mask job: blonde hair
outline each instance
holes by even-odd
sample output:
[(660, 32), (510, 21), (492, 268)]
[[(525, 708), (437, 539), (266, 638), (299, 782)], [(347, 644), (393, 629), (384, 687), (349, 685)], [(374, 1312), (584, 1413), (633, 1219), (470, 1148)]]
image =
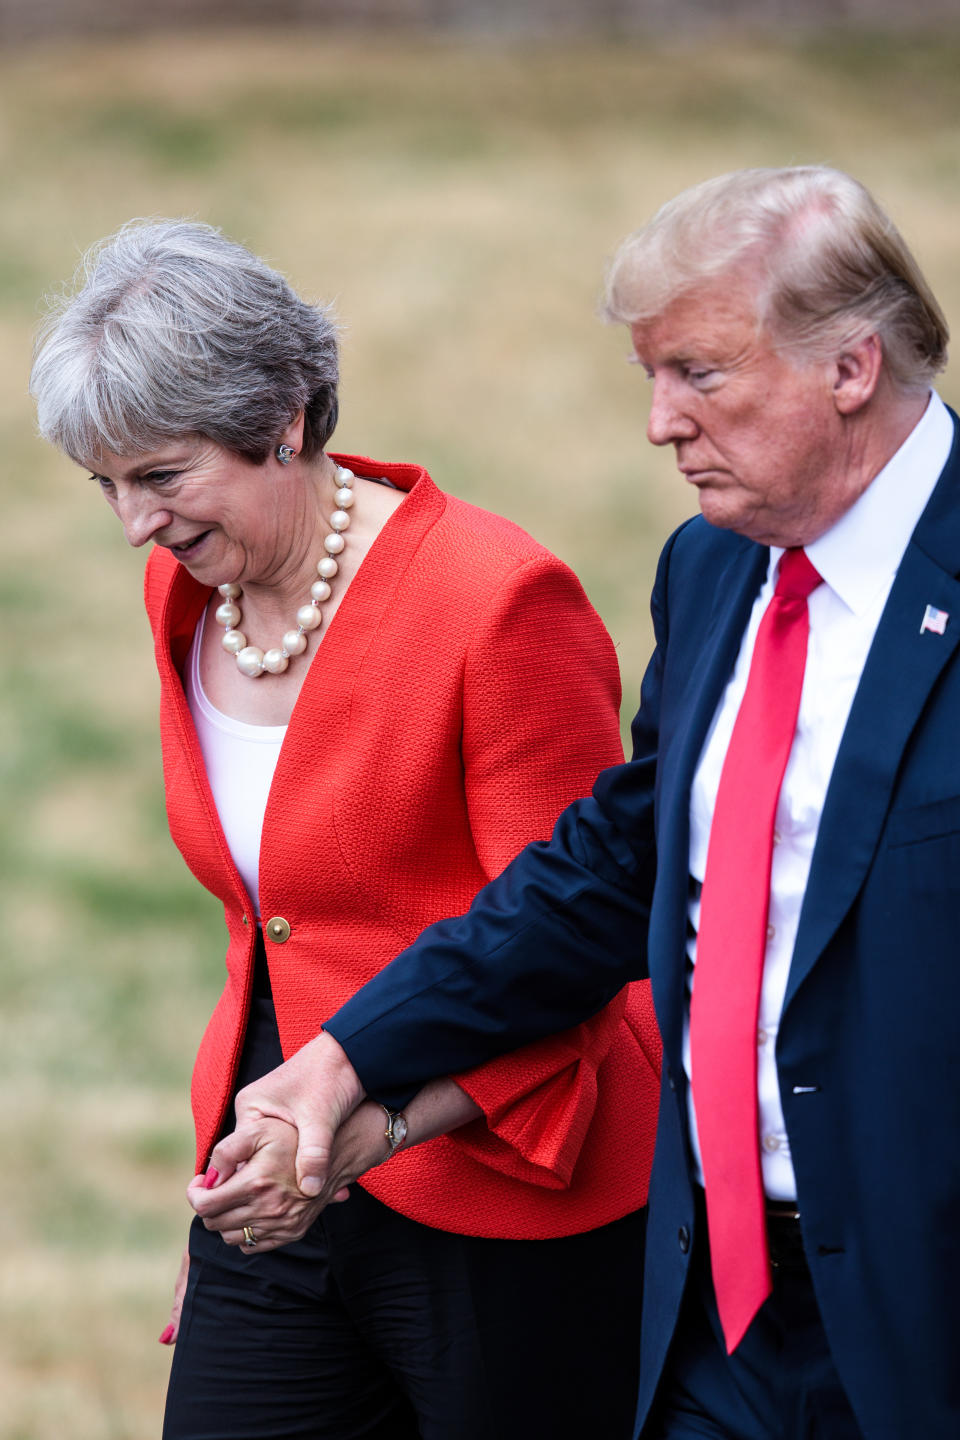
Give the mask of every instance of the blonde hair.
[(867, 189), (850, 176), (825, 166), (745, 169), (712, 179), (681, 193), (621, 245), (608, 271), (602, 311), (606, 319), (629, 324), (659, 316), (674, 299), (733, 271), (747, 272), (756, 286), (758, 324), (781, 349), (808, 360), (825, 359), (875, 333), (880, 337), (888, 375), (901, 389), (925, 388), (946, 363), (949, 332), (945, 317), (900, 233)]

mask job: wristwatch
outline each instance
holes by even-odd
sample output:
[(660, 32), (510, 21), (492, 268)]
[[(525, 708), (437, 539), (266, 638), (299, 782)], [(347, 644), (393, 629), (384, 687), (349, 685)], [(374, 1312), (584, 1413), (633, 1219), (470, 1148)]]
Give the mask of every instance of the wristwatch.
[(381, 1108), (386, 1116), (387, 1122), (385, 1137), (388, 1143), (390, 1157), (404, 1144), (407, 1137), (408, 1127), (406, 1116), (402, 1111), (392, 1111), (386, 1106), (381, 1103)]

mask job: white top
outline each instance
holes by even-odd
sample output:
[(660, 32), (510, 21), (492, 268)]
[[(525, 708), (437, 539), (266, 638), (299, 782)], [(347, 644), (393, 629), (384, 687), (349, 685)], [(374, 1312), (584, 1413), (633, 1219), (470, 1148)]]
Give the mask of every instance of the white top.
[(229, 717), (211, 705), (202, 687), (199, 662), (206, 615), (206, 608), (198, 622), (186, 665), (186, 697), (194, 721), (211, 790), (230, 852), (250, 897), (255, 916), (260, 917), (259, 884), (259, 864), (262, 827), (267, 801), (286, 726), (257, 726)]
[[(797, 728), (776, 811), (768, 933), (757, 1034), (760, 1148), (765, 1191), (773, 1199), (796, 1199), (796, 1183), (780, 1099), (775, 1059), (775, 1046), (800, 913), (828, 784), (851, 706), (874, 635), (907, 544), (949, 455), (954, 427), (944, 404), (933, 393), (924, 415), (907, 440), (843, 517), (805, 551), (824, 581), (809, 597), (809, 642)], [(755, 601), (736, 664), (705, 740), (691, 790), (690, 811), (691, 937), (688, 942), (687, 1007), (684, 1035), (684, 1068), (690, 1078), (689, 1010), (700, 910), (700, 886), (704, 876), (711, 823), (722, 766), (746, 685), (759, 623), (773, 594), (782, 549), (772, 547), (766, 580)], [(703, 1180), (692, 1086), (689, 1104), (690, 1129), (697, 1179)]]

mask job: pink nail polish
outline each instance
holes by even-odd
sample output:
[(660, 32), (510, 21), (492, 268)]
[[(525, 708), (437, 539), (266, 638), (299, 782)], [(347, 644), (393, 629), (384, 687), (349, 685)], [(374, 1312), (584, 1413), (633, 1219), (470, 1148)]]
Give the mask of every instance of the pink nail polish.
[(174, 1334), (174, 1327), (172, 1323), (167, 1325), (159, 1337), (159, 1343), (163, 1345), (168, 1345), (172, 1342)]
[(209, 1190), (215, 1186), (219, 1177), (219, 1172), (213, 1168), (209, 1168), (205, 1175), (203, 1182), (203, 1188)]

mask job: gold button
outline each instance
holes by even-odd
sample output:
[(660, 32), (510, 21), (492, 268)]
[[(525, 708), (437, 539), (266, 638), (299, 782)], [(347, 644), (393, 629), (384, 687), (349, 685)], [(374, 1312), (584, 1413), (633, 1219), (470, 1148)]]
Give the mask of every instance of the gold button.
[(291, 928), (289, 923), (285, 918), (277, 916), (267, 921), (265, 931), (269, 939), (279, 944), (286, 942), (290, 938)]

